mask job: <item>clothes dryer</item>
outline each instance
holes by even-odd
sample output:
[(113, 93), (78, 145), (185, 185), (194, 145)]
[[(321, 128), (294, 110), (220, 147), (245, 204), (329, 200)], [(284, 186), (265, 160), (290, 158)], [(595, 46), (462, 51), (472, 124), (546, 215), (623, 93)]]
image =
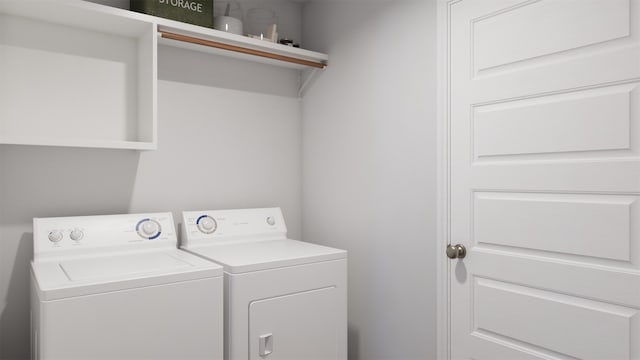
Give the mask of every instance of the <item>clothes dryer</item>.
[(221, 359), (223, 355), (223, 275), (221, 267), (209, 261), (177, 249), (177, 238), (171, 213), (95, 216), (34, 219), (34, 259), (31, 266), (32, 358), (45, 360), (148, 359)]
[(225, 360), (343, 360), (347, 358), (347, 251), (289, 239), (283, 216), (280, 208), (253, 209), (183, 212), (182, 241), (181, 248), (224, 266), (225, 281)]

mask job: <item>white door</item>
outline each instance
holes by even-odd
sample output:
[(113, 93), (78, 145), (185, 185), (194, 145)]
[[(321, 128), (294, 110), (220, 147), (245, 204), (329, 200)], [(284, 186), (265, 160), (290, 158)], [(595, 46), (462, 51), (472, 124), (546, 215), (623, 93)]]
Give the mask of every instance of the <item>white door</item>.
[(450, 260), (450, 353), (454, 359), (640, 359), (640, 0), (462, 0), (448, 2), (450, 167), (450, 243), (465, 245), (467, 252), (465, 259)]

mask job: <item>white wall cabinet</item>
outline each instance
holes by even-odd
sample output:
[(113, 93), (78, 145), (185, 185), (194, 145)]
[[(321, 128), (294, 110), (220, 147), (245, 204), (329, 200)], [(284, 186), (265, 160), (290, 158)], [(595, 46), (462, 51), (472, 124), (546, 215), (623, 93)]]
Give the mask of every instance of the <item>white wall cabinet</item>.
[(317, 69), (325, 68), (328, 59), (327, 55), (227, 33), (215, 30), (78, 0), (60, 1), (35, 1), (8, 0), (0, 2), (0, 144), (16, 144), (150, 150), (157, 148), (157, 43), (165, 45), (266, 63), (296, 69), (301, 72), (301, 92)]
[(15, 144), (133, 149), (155, 149), (157, 144), (156, 129), (156, 30), (154, 24), (122, 11), (84, 2), (4, 1), (0, 3), (0, 143)]

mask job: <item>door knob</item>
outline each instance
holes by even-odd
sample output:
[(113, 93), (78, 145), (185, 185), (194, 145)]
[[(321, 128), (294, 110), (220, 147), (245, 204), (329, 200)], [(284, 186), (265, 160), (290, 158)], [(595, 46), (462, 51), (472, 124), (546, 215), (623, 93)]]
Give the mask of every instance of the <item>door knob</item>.
[(453, 259), (457, 259), (455, 258), (461, 259), (465, 257), (466, 255), (466, 249), (463, 245), (459, 244), (455, 244), (457, 245), (448, 245), (446, 250), (446, 254), (448, 258)]

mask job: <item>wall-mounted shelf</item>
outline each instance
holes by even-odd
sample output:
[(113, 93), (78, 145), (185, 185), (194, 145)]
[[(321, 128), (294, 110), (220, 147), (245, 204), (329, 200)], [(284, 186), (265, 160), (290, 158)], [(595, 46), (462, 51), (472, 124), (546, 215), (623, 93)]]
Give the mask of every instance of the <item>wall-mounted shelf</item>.
[(300, 80), (297, 94), (301, 97), (313, 81), (318, 72), (326, 67), (329, 59), (327, 54), (296, 48), (248, 37), (161, 18), (155, 18), (158, 28), (158, 44), (174, 47), (255, 62), (293, 69), (300, 71)]
[(84, 139), (79, 137), (65, 138), (44, 137), (30, 136), (4, 136), (0, 137), (0, 144), (27, 145), (50, 146), (75, 147), (88, 148), (117, 149), (142, 150), (153, 150), (158, 149), (156, 145), (150, 142), (130, 141), (104, 140), (89, 138)]
[(0, 144), (15, 144), (149, 150), (157, 148), (157, 48), (159, 44), (300, 70), (300, 94), (318, 70), (326, 67), (328, 55), (224, 32), (79, 0), (36, 1), (14, 0), (1, 0), (0, 5), (0, 108)]
[(159, 43), (165, 45), (179, 47), (191, 50), (244, 59), (250, 61), (261, 62), (284, 67), (299, 69), (318, 68), (322, 69), (327, 66), (328, 55), (304, 49), (296, 48), (261, 40), (215, 30), (193, 25), (160, 18), (156, 18), (158, 25)]
[(235, 52), (248, 55), (256, 56), (279, 61), (305, 66), (323, 69), (326, 67), (326, 63), (306, 60), (290, 56), (281, 55), (270, 52), (259, 50), (255, 50), (248, 48), (234, 45), (224, 44), (226, 43), (191, 36), (178, 34), (165, 30), (160, 30), (159, 33), (160, 38), (164, 40), (171, 40), (218, 49)]
[(0, 143), (32, 145), (88, 147), (144, 150), (156, 148), (156, 84), (157, 78), (156, 63), (157, 45), (155, 24), (142, 20), (123, 11), (80, 1), (26, 1), (2, 0), (0, 4), (0, 97)]

